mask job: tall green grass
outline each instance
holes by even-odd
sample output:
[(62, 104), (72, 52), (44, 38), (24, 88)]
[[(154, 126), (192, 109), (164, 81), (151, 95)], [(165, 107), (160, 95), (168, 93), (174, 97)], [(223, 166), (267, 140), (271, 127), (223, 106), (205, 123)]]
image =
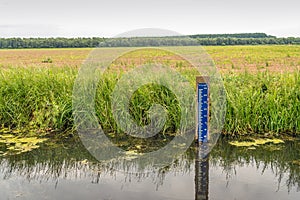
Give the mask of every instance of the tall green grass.
[[(300, 72), (296, 71), (291, 73), (279, 74), (263, 72), (264, 73), (251, 74), (246, 72), (242, 74), (224, 75), (224, 83), (227, 94), (227, 113), (223, 133), (231, 135), (250, 134), (280, 134), (285, 133), (300, 134)], [(59, 131), (74, 130), (74, 125), (72, 113), (72, 92), (75, 79), (77, 74), (77, 70), (66, 67), (64, 68), (14, 68), (2, 69), (0, 73), (0, 123), (3, 128), (34, 130), (48, 130), (50, 129)], [(131, 99), (130, 106), (130, 112), (135, 121), (140, 125), (145, 125), (149, 123), (147, 112), (151, 105), (154, 103), (162, 104), (167, 111), (168, 118), (164, 127), (164, 132), (174, 132), (179, 127), (180, 121), (180, 106), (173, 93), (164, 87), (150, 84), (141, 88), (135, 92)], [(102, 128), (109, 132), (120, 132), (114, 120), (111, 108), (111, 94), (120, 76), (112, 72), (104, 75), (98, 85), (96, 100), (96, 113)], [(191, 73), (189, 80), (193, 80)]]
[(275, 134), (288, 133), (296, 134), (300, 132), (300, 73), (298, 71), (292, 73), (274, 74), (266, 72), (262, 72), (255, 74), (246, 73), (235, 75), (229, 75), (225, 76), (224, 81), (225, 87), (227, 91), (227, 112), (224, 130), (224, 133), (229, 134), (267, 133)]
[(5, 69), (0, 72), (0, 122), (3, 127), (22, 129), (31, 129), (35, 130), (48, 129), (60, 130), (67, 129), (72, 127), (72, 86), (76, 75), (76, 71), (68, 68), (61, 69), (59, 68), (50, 69), (36, 68), (8, 68), (10, 69)]

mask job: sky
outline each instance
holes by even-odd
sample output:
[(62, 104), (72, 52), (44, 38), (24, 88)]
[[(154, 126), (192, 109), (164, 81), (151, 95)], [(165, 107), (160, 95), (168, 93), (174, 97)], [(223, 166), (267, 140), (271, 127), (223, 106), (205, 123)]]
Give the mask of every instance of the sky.
[(300, 37), (300, 0), (294, 0), (204, 0), (104, 0), (0, 0), (0, 37), (112, 37), (131, 30), (143, 28), (155, 28), (171, 30), (185, 35), (196, 34), (262, 32), (280, 37), (285, 37), (289, 36)]

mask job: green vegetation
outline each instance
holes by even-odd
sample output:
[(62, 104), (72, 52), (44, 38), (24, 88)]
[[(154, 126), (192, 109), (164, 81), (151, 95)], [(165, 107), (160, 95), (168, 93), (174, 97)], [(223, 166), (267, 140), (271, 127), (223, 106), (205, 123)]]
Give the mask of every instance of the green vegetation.
[(69, 68), (54, 68), (50, 69), (42, 68), (11, 68), (0, 71), (0, 121), (3, 127), (14, 128), (25, 130), (50, 130), (48, 129), (61, 130), (72, 128), (72, 87), (76, 73), (76, 71)]
[(253, 138), (249, 139), (252, 141), (232, 141), (228, 143), (234, 146), (241, 147), (250, 147), (247, 149), (251, 149), (256, 148), (253, 146), (257, 146), (271, 143), (276, 144), (284, 143), (284, 141), (280, 139), (269, 139), (271, 138), (263, 139), (264, 138), (258, 139), (251, 139)]
[(289, 37), (287, 38), (197, 38), (198, 42), (198, 44), (205, 46), (215, 46), (236, 45), (286, 45), (284, 44), (294, 45), (292, 44), (299, 45), (300, 43), (300, 38)]
[(196, 38), (276, 38), (275, 36), (264, 34), (266, 33), (237, 33), (235, 34), (200, 34), (192, 35), (189, 37)]
[(103, 38), (95, 37), (92, 38), (0, 38), (0, 48), (16, 49), (25, 48), (73, 48), (92, 47), (96, 47), (105, 40)]
[[(224, 82), (227, 93), (228, 102), (226, 119), (224, 129), (224, 134), (277, 134), (287, 133), (296, 134), (300, 133), (300, 74), (298, 70), (294, 72), (282, 74), (273, 74), (265, 72), (256, 74), (244, 73), (236, 75), (228, 74), (224, 76)], [(13, 68), (1, 71), (0, 88), (0, 122), (3, 127), (8, 127), (12, 129), (59, 130), (63, 131), (73, 129), (72, 102), (72, 90), (77, 71), (69, 68)], [(162, 104), (168, 111), (168, 119), (164, 127), (165, 132), (174, 132), (178, 127), (180, 118), (179, 105), (174, 96), (168, 89), (161, 86), (153, 85), (148, 85), (137, 91), (132, 97), (130, 107), (131, 114), (138, 124), (143, 125), (148, 124), (147, 112), (151, 104), (155, 103)], [(105, 75), (99, 83), (96, 101), (96, 111), (99, 121), (103, 128), (109, 132), (119, 131), (116, 124), (115, 124), (111, 110), (111, 94), (119, 78), (120, 74), (111, 72)]]
[(43, 60), (42, 59), (42, 63), (52, 63), (53, 62), (51, 58), (47, 58)]
[(300, 74), (299, 70), (291, 73), (273, 74), (264, 72), (260, 73), (252, 74), (246, 72), (238, 75), (226, 75), (224, 78), (224, 82), (227, 93), (227, 113), (224, 132), (230, 134), (264, 133), (275, 133), (279, 134), (286, 133), (290, 133), (295, 134), (300, 132)]
[(3, 156), (10, 155), (15, 155), (31, 151), (34, 149), (40, 148), (38, 144), (43, 142), (47, 140), (46, 138), (28, 137), (23, 137), (17, 136), (10, 134), (3, 134), (1, 135), (0, 136), (0, 144), (5, 144), (6, 146), (7, 151), (5, 152), (0, 152), (0, 156), (3, 155)]
[[(291, 134), (296, 135), (300, 133), (300, 93), (299, 46), (237, 46), (235, 47), (209, 47), (205, 49), (212, 56), (217, 66), (223, 74), (224, 85), (227, 93), (227, 111), (223, 134), (230, 135), (243, 135), (247, 134), (272, 135)], [(78, 63), (72, 63), (74, 57), (82, 59), (90, 51), (64, 50), (60, 51), (56, 50), (51, 51), (37, 50), (2, 50), (6, 57), (0, 59), (0, 63), (8, 63), (1, 66), (0, 77), (0, 125), (5, 131), (21, 131), (21, 134), (67, 131), (75, 131), (72, 112), (72, 95), (74, 83), (78, 72)], [(117, 82), (123, 74), (137, 65), (148, 63), (153, 59), (157, 59), (175, 69), (187, 78), (194, 87), (195, 83), (195, 74), (187, 64), (175, 56), (165, 53), (159, 55), (160, 51), (150, 51), (146, 49), (144, 53), (139, 51), (124, 55), (114, 62), (111, 67), (102, 77), (97, 86), (96, 103), (96, 114), (102, 127), (112, 139), (117, 140), (123, 136), (114, 119), (111, 109), (112, 93)], [(160, 104), (166, 109), (167, 117), (162, 133), (156, 136), (166, 142), (171, 138), (165, 135), (171, 136), (178, 129), (180, 122), (180, 106), (174, 94), (163, 86), (149, 84), (144, 86), (135, 92), (130, 100), (130, 113), (137, 124), (142, 126), (150, 123), (149, 108), (154, 104)], [(21, 62), (30, 63), (29, 66), (17, 62), (21, 54)], [(62, 57), (65, 62), (58, 62)], [(70, 67), (64, 64), (70, 63)], [(49, 53), (51, 56), (42, 53)]]
[(90, 38), (0, 38), (0, 49), (9, 49), (32, 48), (72, 48), (95, 47), (127, 47), (156, 46), (181, 46), (204, 45), (210, 46), (231, 45), (263, 45), (268, 44), (273, 45), (296, 44), (300, 44), (300, 38), (291, 37), (283, 38), (279, 38), (262, 33), (242, 33), (240, 34), (201, 34), (186, 36), (158, 37), (147, 37), (125, 38), (113, 38), (115, 39), (107, 38), (94, 37)]

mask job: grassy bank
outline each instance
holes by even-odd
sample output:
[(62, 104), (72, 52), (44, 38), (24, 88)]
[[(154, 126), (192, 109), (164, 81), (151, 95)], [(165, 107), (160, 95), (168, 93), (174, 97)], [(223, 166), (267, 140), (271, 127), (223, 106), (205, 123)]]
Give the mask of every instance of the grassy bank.
[(300, 75), (299, 70), (291, 73), (275, 74), (265, 72), (253, 74), (245, 73), (234, 75), (224, 75), (224, 82), (227, 92), (227, 112), (224, 130), (224, 133), (231, 134), (263, 133), (278, 134), (289, 133), (293, 134), (300, 133)]
[[(74, 129), (72, 110), (72, 92), (73, 86), (77, 73), (77, 69), (73, 68), (64, 67), (62, 68), (6, 68), (0, 71), (0, 123), (4, 132), (8, 129), (15, 130), (30, 130), (31, 132), (53, 130), (64, 131)], [(225, 125), (222, 133), (229, 135), (254, 134), (286, 134), (284, 133), (296, 134), (300, 134), (300, 71), (279, 74), (264, 72), (253, 73), (223, 74), (225, 88), (227, 92), (227, 111)], [(173, 132), (178, 128), (180, 119), (180, 108), (174, 95), (167, 89), (163, 87), (152, 85), (148, 85), (136, 92), (131, 99), (130, 108), (131, 115), (140, 126), (149, 123), (147, 111), (153, 103), (163, 104), (168, 111), (168, 119), (163, 130), (166, 132)], [(111, 111), (111, 94), (118, 79), (119, 74), (107, 73), (98, 86), (96, 101), (96, 113), (103, 128), (109, 132), (119, 131)]]
[(72, 87), (76, 74), (76, 70), (68, 68), (55, 68), (51, 69), (41, 68), (9, 68), (1, 71), (0, 76), (0, 122), (3, 127), (11, 129), (48, 130), (46, 129), (62, 130), (72, 128)]

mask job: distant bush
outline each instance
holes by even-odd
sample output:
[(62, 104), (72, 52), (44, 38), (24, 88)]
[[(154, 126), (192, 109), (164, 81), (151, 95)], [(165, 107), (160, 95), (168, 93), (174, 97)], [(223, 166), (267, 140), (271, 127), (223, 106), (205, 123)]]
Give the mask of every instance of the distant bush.
[(52, 63), (53, 62), (51, 58), (47, 58), (43, 60), (42, 59), (42, 63)]

